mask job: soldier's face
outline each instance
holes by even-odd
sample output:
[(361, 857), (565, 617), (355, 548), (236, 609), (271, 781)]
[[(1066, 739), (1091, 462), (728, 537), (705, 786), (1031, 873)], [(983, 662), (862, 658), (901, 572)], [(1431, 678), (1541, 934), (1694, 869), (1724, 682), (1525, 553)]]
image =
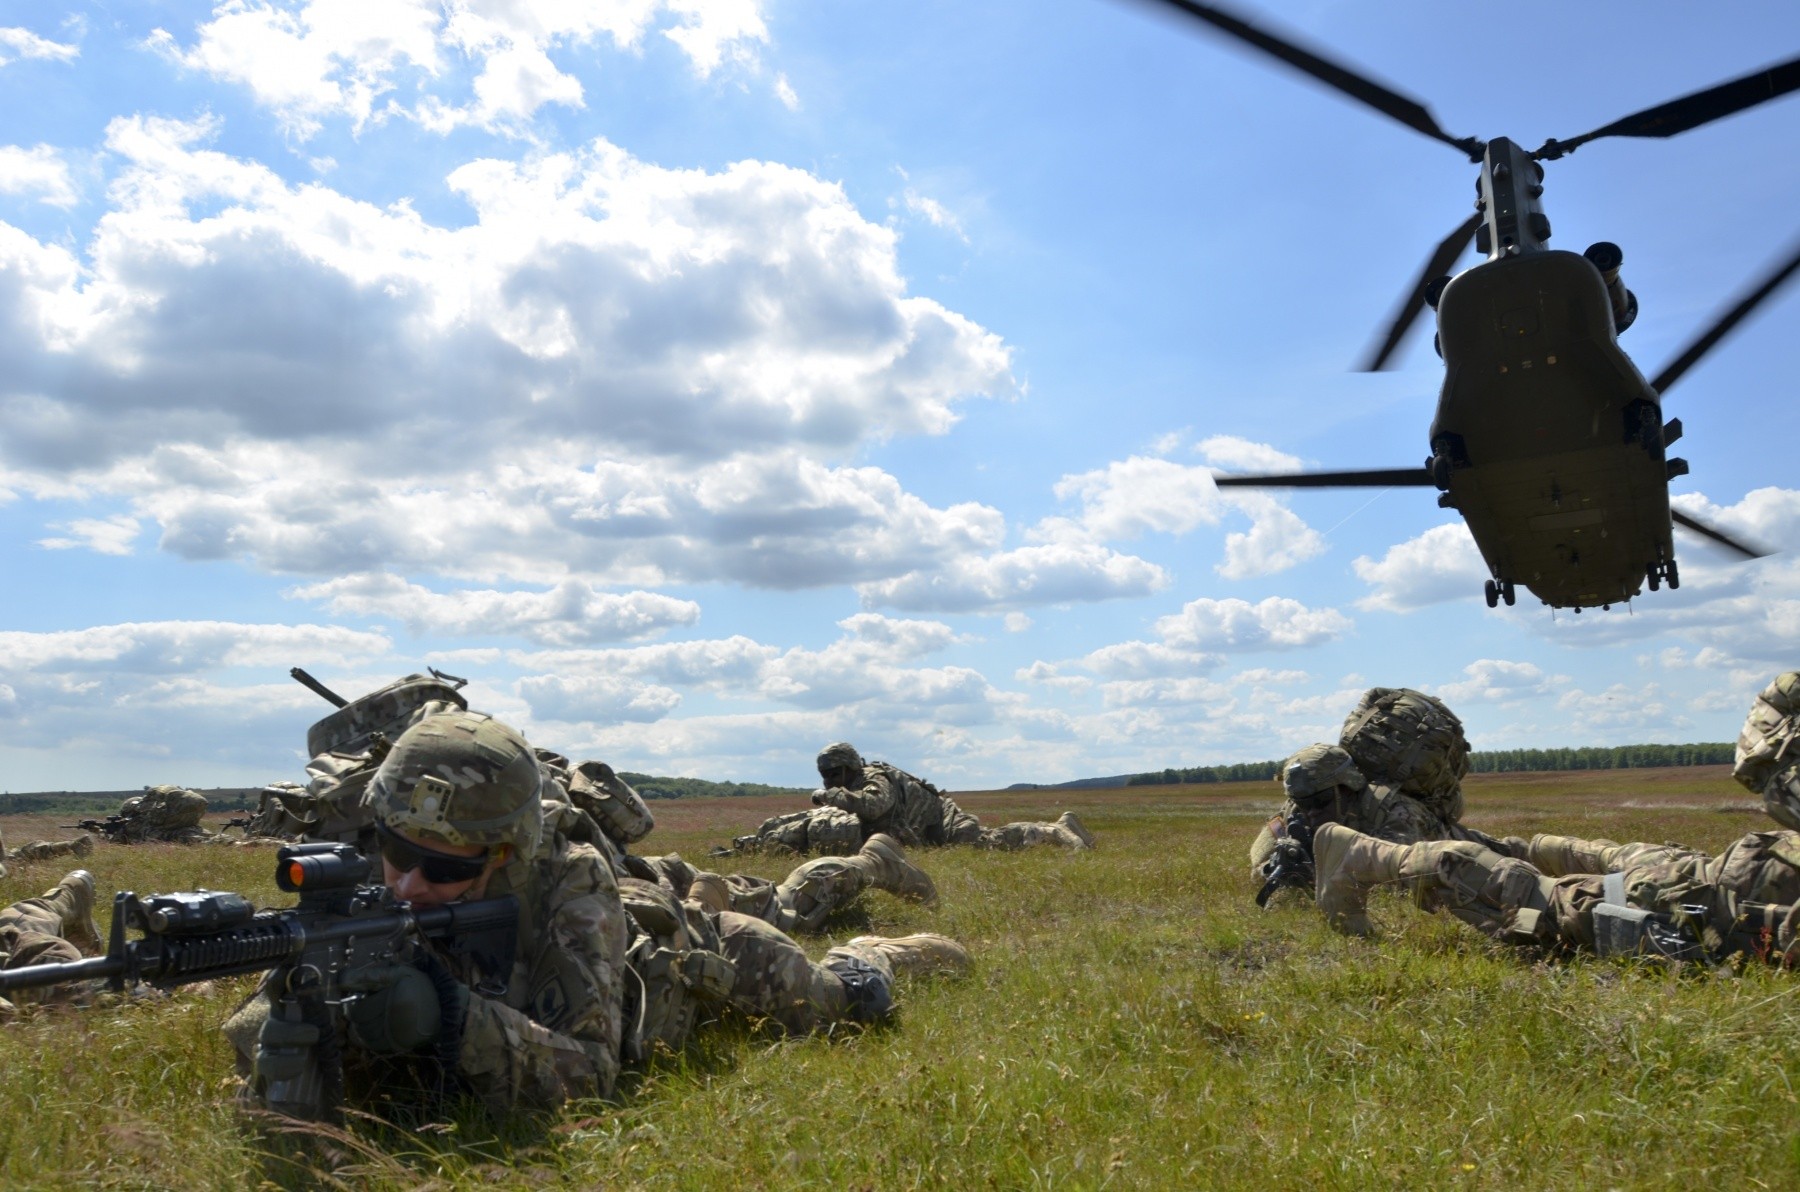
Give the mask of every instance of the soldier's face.
[(1337, 786), (1316, 793), (1304, 801), (1296, 803), (1297, 809), (1310, 828), (1315, 830), (1328, 823), (1340, 822), (1346, 796), (1353, 793), (1347, 787)]
[(402, 848), (383, 848), (384, 882), (396, 897), (419, 907), (432, 907), (448, 904), (464, 898), (477, 899), (483, 896), (492, 873), (503, 860), (503, 856), (487, 856), (474, 877), (432, 881), (432, 876), (443, 876), (445, 871), (457, 871), (456, 861), (473, 862), (491, 851), (481, 846), (469, 845), (457, 846), (435, 841), (428, 843), (403, 833), (394, 833)]
[(839, 766), (827, 766), (820, 769), (822, 784), (827, 788), (849, 789), (860, 783), (862, 775), (860, 768)]

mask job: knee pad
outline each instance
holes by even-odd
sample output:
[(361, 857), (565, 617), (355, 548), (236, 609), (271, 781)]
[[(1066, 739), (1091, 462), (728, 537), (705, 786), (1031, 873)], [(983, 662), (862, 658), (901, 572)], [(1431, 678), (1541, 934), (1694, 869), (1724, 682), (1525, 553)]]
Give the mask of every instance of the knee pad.
[(853, 954), (833, 949), (825, 959), (822, 966), (838, 978), (844, 989), (846, 1000), (845, 1016), (854, 1021), (866, 1024), (885, 1022), (893, 1016), (894, 1008), (890, 976), (867, 961)]

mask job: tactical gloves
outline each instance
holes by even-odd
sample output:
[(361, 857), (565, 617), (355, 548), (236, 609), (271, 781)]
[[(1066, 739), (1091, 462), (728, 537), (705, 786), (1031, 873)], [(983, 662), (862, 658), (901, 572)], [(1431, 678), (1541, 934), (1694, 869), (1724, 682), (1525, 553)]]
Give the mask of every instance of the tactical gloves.
[(310, 1050), (320, 1039), (320, 1029), (313, 1024), (284, 1021), (271, 1016), (265, 1019), (260, 1029), (254, 1059), (255, 1074), (264, 1084), (298, 1079), (305, 1070)]
[(401, 1054), (415, 1052), (438, 1040), (442, 1033), (459, 1031), (469, 998), (467, 987), (450, 979), (435, 981), (427, 972), (411, 965), (390, 962), (364, 966), (344, 973), (340, 988), (357, 996), (345, 998), (343, 1008), (352, 1044), (374, 1054)]

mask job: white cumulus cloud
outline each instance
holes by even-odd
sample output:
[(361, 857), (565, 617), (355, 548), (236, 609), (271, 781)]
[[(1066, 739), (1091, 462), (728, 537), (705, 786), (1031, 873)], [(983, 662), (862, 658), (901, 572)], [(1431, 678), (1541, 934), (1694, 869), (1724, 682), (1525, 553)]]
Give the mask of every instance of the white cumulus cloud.
[(1375, 590), (1357, 601), (1358, 607), (1374, 610), (1405, 612), (1443, 601), (1465, 599), (1479, 593), (1488, 573), (1472, 537), (1461, 521), (1436, 526), (1411, 540), (1392, 546), (1379, 561), (1361, 555), (1351, 563), (1356, 575)]
[(439, 593), (387, 573), (340, 578), (290, 590), (289, 596), (323, 602), (335, 614), (399, 618), (415, 633), (494, 636), (517, 635), (545, 645), (574, 645), (636, 639), (699, 620), (699, 604), (650, 592), (606, 593), (578, 580), (566, 580), (546, 592), (467, 590)]
[(64, 208), (72, 207), (79, 201), (80, 195), (72, 179), (69, 168), (61, 153), (49, 145), (40, 144), (29, 148), (0, 144), (0, 193), (35, 197), (44, 204)]

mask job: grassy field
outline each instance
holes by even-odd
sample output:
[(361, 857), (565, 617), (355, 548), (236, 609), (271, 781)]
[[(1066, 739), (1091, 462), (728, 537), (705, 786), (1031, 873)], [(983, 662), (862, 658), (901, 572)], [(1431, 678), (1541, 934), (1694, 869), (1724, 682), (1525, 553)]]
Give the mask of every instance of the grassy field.
[[(1800, 978), (1756, 969), (1739, 976), (1539, 955), (1491, 946), (1470, 929), (1386, 896), (1374, 901), (1380, 941), (1338, 939), (1292, 894), (1258, 912), (1244, 853), (1277, 788), (1264, 784), (957, 795), (989, 824), (1077, 810), (1101, 841), (1093, 854), (922, 853), (943, 897), (935, 912), (874, 895), (809, 950), (867, 931), (941, 930), (967, 943), (978, 965), (968, 981), (907, 984), (898, 1025), (884, 1031), (778, 1043), (741, 1022), (713, 1025), (689, 1052), (628, 1080), (616, 1102), (574, 1104), (555, 1117), (491, 1118), (468, 1106), (415, 1132), (363, 1120), (307, 1151), (308, 1168), (286, 1162), (230, 1108), (229, 1051), (215, 1029), (245, 985), (120, 1006), (38, 1011), (0, 1031), (0, 1187), (237, 1188), (251, 1186), (435, 1187), (900, 1188), (1800, 1187), (1800, 1126), (1794, 1083), (1800, 1040)], [(1551, 831), (1718, 846), (1768, 822), (1722, 768), (1476, 777), (1467, 786), (1470, 823), (1496, 833)], [(267, 851), (101, 846), (89, 861), (103, 889), (235, 888), (276, 905)], [(659, 802), (652, 846), (691, 857), (780, 808), (762, 799)], [(61, 875), (52, 863), (17, 867), (0, 884), (0, 900), (34, 894)], [(9, 843), (34, 838), (43, 821), (0, 820)], [(785, 865), (759, 858), (743, 868), (778, 877)]]

